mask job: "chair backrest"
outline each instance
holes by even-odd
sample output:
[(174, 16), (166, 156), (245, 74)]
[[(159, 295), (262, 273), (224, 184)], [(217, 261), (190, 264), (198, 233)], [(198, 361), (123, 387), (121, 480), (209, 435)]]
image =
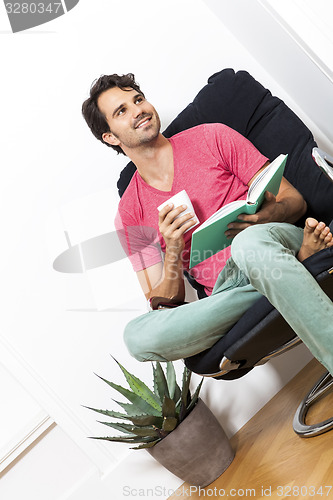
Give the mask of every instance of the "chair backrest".
[[(236, 72), (231, 69), (225, 69), (209, 77), (207, 84), (194, 99), (172, 122), (163, 133), (167, 138), (185, 129), (204, 123), (220, 122), (232, 127), (246, 137), (265, 155), (272, 160), (281, 153), (288, 153), (288, 161), (285, 172), (286, 177), (302, 194), (308, 205), (306, 216), (310, 215), (327, 223), (333, 219), (333, 185), (322, 173), (312, 158), (311, 152), (316, 143), (310, 131), (300, 119), (286, 105), (283, 101), (275, 97), (249, 74), (245, 71)], [(124, 193), (135, 171), (135, 166), (131, 161), (121, 173), (117, 186), (120, 197)], [(303, 225), (304, 218), (298, 222)]]

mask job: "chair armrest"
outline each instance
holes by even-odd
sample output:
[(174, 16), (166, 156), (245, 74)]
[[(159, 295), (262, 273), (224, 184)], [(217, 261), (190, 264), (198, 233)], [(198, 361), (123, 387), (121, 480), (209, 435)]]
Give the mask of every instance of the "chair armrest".
[(151, 297), (149, 300), (150, 306), (152, 310), (167, 309), (177, 307), (187, 303), (186, 302), (182, 302), (175, 299), (168, 298), (162, 297)]

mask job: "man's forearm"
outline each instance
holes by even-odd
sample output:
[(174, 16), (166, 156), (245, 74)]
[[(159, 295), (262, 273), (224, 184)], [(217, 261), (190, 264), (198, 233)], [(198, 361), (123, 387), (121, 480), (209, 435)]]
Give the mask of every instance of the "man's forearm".
[(185, 289), (183, 273), (183, 268), (181, 256), (174, 254), (171, 252), (166, 251), (162, 276), (158, 284), (150, 291), (150, 297), (157, 296), (178, 300), (176, 301), (184, 301), (185, 295)]
[(282, 222), (294, 223), (302, 217), (306, 211), (307, 205), (301, 194), (297, 192), (295, 195), (295, 189), (291, 188), (292, 189), (286, 189), (276, 198), (277, 204), (277, 208), (281, 211), (277, 219)]

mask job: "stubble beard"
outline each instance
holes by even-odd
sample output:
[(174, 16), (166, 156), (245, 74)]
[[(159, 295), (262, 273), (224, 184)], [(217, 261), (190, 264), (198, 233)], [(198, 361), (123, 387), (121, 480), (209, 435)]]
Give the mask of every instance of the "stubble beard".
[(140, 137), (140, 144), (137, 144), (143, 146), (154, 142), (158, 136), (160, 132), (160, 125), (161, 127), (159, 115), (156, 112), (152, 114), (150, 123), (147, 127), (143, 132), (144, 132)]
[(137, 135), (136, 132), (138, 129), (134, 126), (131, 132), (134, 132), (134, 135), (130, 134), (128, 137), (123, 140), (117, 135), (113, 132), (114, 136), (121, 141), (120, 147), (124, 146), (129, 149), (137, 148), (141, 146), (145, 147), (150, 144), (153, 145), (160, 133), (161, 122), (159, 116), (156, 112), (151, 115), (147, 114), (147, 118), (151, 116), (151, 123), (146, 128), (141, 135)]

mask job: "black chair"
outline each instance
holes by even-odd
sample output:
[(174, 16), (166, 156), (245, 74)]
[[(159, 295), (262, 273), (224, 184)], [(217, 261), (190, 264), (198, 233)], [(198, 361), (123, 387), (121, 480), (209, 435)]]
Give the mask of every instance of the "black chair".
[[(281, 153), (288, 153), (288, 160), (285, 171), (285, 176), (302, 194), (308, 205), (307, 213), (297, 224), (303, 226), (306, 216), (312, 216), (329, 224), (333, 218), (333, 184), (322, 172), (312, 158), (312, 151), (317, 145), (310, 131), (304, 124), (279, 98), (275, 97), (244, 70), (235, 73), (232, 69), (225, 69), (208, 78), (208, 83), (168, 127), (163, 134), (168, 137), (188, 128), (204, 123), (221, 122), (233, 128), (249, 139), (265, 156), (272, 160)], [(274, 357), (298, 345), (301, 341), (282, 317), (263, 296), (256, 304), (249, 309), (231, 329), (211, 348), (184, 360), (187, 367), (194, 372), (205, 376), (226, 380), (240, 378), (258, 365), (263, 364)], [(314, 436), (333, 428), (333, 418), (315, 425), (309, 426), (305, 423), (306, 412), (311, 404), (333, 386), (333, 378), (328, 372), (308, 394), (297, 410), (293, 424), (295, 432), (302, 437)], [(304, 261), (304, 265), (315, 278), (328, 296), (333, 299), (333, 248), (328, 248), (317, 253)], [(122, 196), (136, 169), (132, 161), (123, 169), (118, 182), (119, 195)], [(187, 272), (187, 277), (192, 285), (196, 288), (199, 298), (204, 297), (204, 291)], [(154, 303), (154, 307), (169, 307), (159, 299)]]

